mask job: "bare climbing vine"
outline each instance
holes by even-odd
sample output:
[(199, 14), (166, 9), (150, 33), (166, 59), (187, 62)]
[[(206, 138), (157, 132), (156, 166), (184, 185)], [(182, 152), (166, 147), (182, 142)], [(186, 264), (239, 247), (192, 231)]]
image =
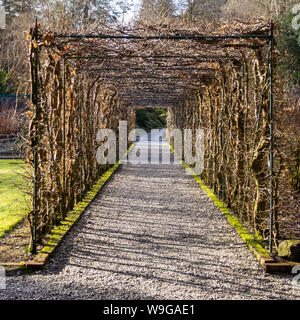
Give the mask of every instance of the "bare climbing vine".
[[(154, 26), (137, 22), (133, 30), (127, 27), (114, 28), (101, 25), (90, 28), (85, 35), (56, 34), (53, 30), (47, 30), (40, 26), (38, 32), (31, 30), (30, 54), (33, 95), (38, 81), (38, 102), (33, 101), (28, 116), (31, 121), (28, 158), (33, 167), (34, 149), (37, 138), (38, 170), (36, 181), (38, 191), (37, 196), (38, 238), (51, 230), (52, 226), (64, 219), (67, 212), (80, 200), (83, 193), (89, 189), (105, 168), (97, 165), (95, 157), (97, 128), (118, 129), (119, 120), (129, 121), (129, 130), (135, 126), (135, 107), (158, 106), (168, 108), (168, 129), (205, 128), (205, 170), (202, 177), (225, 202), (232, 209), (257, 232), (266, 237), (268, 233), (268, 216), (270, 192), (269, 182), (270, 115), (269, 111), (270, 91), (270, 53), (267, 39), (262, 37), (246, 38), (252, 35), (268, 35), (271, 31), (271, 24), (262, 20), (252, 24), (235, 21), (220, 21), (220, 23), (192, 25), (178, 21), (165, 21)], [(275, 158), (275, 187), (274, 192), (276, 216), (275, 227), (275, 237), (279, 236), (278, 217), (283, 207), (279, 207), (280, 161)], [(280, 89), (279, 80), (275, 77), (274, 90), (277, 97)], [(39, 54), (38, 78), (36, 72), (36, 54)], [(96, 38), (97, 34), (111, 37)], [(33, 213), (29, 219), (33, 225)], [(276, 54), (272, 61), (276, 65)], [(35, 114), (37, 104), (39, 113)], [(219, 37), (201, 37), (202, 35)]]

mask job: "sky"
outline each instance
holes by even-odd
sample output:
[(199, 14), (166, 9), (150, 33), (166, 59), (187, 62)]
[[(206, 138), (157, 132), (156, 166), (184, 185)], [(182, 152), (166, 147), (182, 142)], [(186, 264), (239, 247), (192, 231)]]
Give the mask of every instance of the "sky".
[[(125, 14), (120, 16), (119, 20), (125, 24), (128, 24), (131, 20), (132, 22), (133, 17), (138, 14), (138, 13), (141, 3), (142, 0), (127, 0), (127, 2), (129, 5), (131, 9)], [(175, 4), (182, 4), (183, 1), (181, 0), (174, 0)], [(0, 0), (0, 5), (2, 5), (3, 0)], [(120, 2), (116, 0), (115, 2), (117, 3)]]
[[(131, 21), (135, 15), (136, 14), (138, 13), (141, 3), (142, 0), (127, 0), (128, 4), (131, 6), (131, 10), (124, 15), (124, 17), (121, 17), (120, 20), (124, 19), (124, 23), (127, 23)], [(175, 5), (177, 5), (177, 7), (182, 6), (185, 1), (179, 0), (174, 0)]]
[(131, 21), (135, 15), (139, 10), (140, 5), (141, 1), (142, 0), (127, 0), (127, 1), (131, 8), (131, 10), (126, 13), (123, 17), (120, 17), (121, 22), (124, 18), (124, 23), (127, 23)]

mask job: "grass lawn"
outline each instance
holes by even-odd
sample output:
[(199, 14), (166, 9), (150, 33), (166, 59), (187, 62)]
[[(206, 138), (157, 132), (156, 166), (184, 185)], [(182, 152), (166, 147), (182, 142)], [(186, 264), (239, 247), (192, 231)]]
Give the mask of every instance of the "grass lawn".
[(0, 160), (0, 237), (4, 236), (4, 233), (9, 231), (24, 218), (29, 211), (30, 198), (22, 192), (22, 186), (24, 186), (23, 177), (26, 170), (26, 166), (23, 160)]

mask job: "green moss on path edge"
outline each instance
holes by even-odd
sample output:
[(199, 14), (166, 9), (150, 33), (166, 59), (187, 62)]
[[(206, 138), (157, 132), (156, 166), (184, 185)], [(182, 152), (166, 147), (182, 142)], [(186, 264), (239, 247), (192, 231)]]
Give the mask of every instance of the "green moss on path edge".
[[(214, 203), (221, 211), (225, 216), (229, 224), (234, 228), (245, 243), (248, 247), (254, 254), (258, 260), (260, 264), (264, 267), (266, 262), (272, 263), (276, 261), (271, 257), (269, 253), (253, 235), (247, 231), (240, 221), (226, 206), (213, 192), (211, 189), (206, 186), (199, 176), (195, 173), (193, 169), (182, 160), (182, 165), (188, 170), (196, 181), (210, 198)], [(169, 145), (170, 148), (175, 155), (174, 149)]]
[[(47, 242), (38, 253), (32, 261), (19, 263), (18, 264), (10, 263), (0, 264), (6, 268), (9, 275), (18, 274), (19, 272), (26, 273), (33, 271), (33, 270), (42, 268), (69, 231), (75, 224), (79, 219), (85, 210), (89, 205), (105, 184), (120, 166), (121, 162), (120, 161), (110, 169), (104, 173), (98, 181), (93, 187), (86, 195), (82, 201), (76, 205), (74, 209), (68, 214), (66, 220), (62, 221), (60, 225), (53, 228), (51, 232), (47, 237)], [(134, 145), (132, 145), (128, 150), (127, 155), (134, 146)]]

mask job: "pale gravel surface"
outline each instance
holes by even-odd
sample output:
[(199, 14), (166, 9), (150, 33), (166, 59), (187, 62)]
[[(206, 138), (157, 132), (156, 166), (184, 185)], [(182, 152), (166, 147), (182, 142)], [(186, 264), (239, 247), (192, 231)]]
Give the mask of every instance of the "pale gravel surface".
[(293, 290), (291, 285), (292, 275), (269, 275), (264, 273), (253, 254), (249, 251), (234, 229), (228, 223), (225, 217), (203, 191), (191, 176), (187, 176), (181, 165), (126, 165), (122, 166), (102, 190), (83, 215), (79, 222), (70, 232), (49, 262), (45, 270), (34, 274), (9, 277), (7, 281), (7, 289), (0, 291), (0, 299), (116, 299), (120, 300), (133, 299), (177, 299), (181, 300), (224, 299), (300, 299), (300, 290)]

